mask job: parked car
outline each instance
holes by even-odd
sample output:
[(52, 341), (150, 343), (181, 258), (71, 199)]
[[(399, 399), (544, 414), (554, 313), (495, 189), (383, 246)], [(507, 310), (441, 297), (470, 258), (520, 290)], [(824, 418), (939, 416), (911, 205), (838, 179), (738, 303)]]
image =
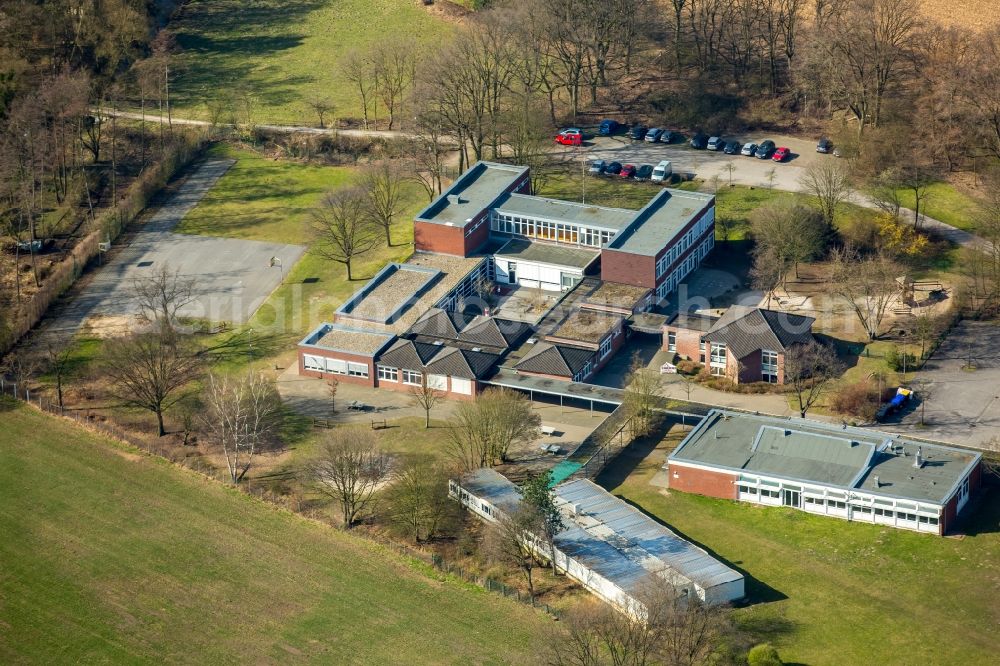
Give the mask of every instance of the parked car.
[(658, 163), (652, 171), (651, 180), (654, 182), (662, 182), (670, 178), (672, 174), (672, 166), (670, 161), (665, 160)]
[(744, 144), (741, 150), (741, 155), (746, 156), (754, 156), (758, 148), (757, 143), (748, 143)]
[(672, 130), (663, 130), (663, 134), (660, 135), (660, 143), (672, 143), (675, 141), (679, 141), (683, 138), (680, 132), (676, 132)]
[(629, 138), (636, 141), (644, 139), (646, 133), (648, 128), (640, 124), (634, 124), (630, 129), (628, 133)]
[(689, 144), (693, 149), (705, 149), (707, 142), (709, 138), (707, 135), (701, 133), (697, 133), (690, 139)]
[(833, 149), (832, 141), (826, 138), (821, 138), (817, 144), (816, 148), (816, 152), (820, 153), (825, 154), (831, 153)]
[(581, 146), (583, 137), (581, 130), (576, 128), (569, 128), (563, 130), (556, 136), (555, 141), (562, 145), (577, 146)]
[(622, 169), (622, 164), (619, 162), (610, 162), (605, 168), (604, 173), (608, 175), (619, 175)]
[(595, 160), (592, 161), (589, 169), (589, 173), (593, 175), (602, 175), (606, 166), (605, 160)]
[(724, 150), (725, 154), (731, 155), (735, 155), (739, 154), (742, 146), (738, 141), (731, 141), (725, 144)]
[(648, 142), (654, 143), (658, 141), (663, 132), (662, 128), (652, 128), (648, 130), (645, 136), (645, 141)]
[(619, 131), (620, 125), (616, 120), (610, 119), (604, 119), (601, 123), (598, 131), (601, 136), (609, 136)]
[(755, 156), (760, 159), (767, 159), (771, 157), (776, 147), (774, 142), (770, 140), (763, 140), (758, 145)]
[(774, 153), (772, 160), (776, 162), (783, 162), (789, 157), (791, 153), (789, 148), (785, 147), (778, 147)]
[(631, 164), (625, 164), (621, 169), (620, 173), (620, 177), (625, 178), (631, 178), (635, 176), (636, 172), (636, 167)]
[(654, 169), (652, 165), (647, 164), (639, 166), (634, 177), (638, 181), (646, 181), (650, 180)]
[(713, 151), (718, 151), (723, 149), (725, 144), (724, 139), (719, 136), (713, 136), (708, 139), (707, 145), (707, 149)]

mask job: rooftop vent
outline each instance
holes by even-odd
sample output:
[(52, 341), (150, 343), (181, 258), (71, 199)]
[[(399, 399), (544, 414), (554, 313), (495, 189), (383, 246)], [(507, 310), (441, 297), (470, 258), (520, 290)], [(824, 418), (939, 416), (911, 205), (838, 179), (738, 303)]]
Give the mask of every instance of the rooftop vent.
[(579, 517), (583, 513), (581, 505), (577, 503), (573, 503), (570, 508), (574, 517)]
[(439, 340), (434, 340), (432, 344), (436, 346), (441, 346), (443, 345), (443, 341)]
[(922, 449), (918, 446), (915, 458), (913, 464), (914, 467), (918, 469), (922, 468), (923, 462), (922, 453)]
[(458, 204), (463, 203), (461, 197), (457, 194), (448, 194), (447, 199), (448, 203), (453, 204)]
[(873, 480), (876, 488), (880, 488), (880, 477), (877, 475), (875, 475)]
[(528, 344), (533, 344), (537, 343), (537, 338), (535, 337), (530, 337), (527, 341)]
[(472, 347), (471, 351), (476, 352), (480, 352), (483, 350), (479, 347)]

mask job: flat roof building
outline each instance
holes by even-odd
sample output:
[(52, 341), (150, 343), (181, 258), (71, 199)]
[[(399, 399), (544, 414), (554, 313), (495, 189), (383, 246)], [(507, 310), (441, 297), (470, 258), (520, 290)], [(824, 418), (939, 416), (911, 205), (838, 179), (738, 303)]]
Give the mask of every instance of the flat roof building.
[[(555, 565), (591, 592), (624, 613), (639, 618), (643, 613), (641, 599), (646, 586), (657, 578), (672, 585), (678, 595), (696, 596), (707, 604), (731, 603), (745, 596), (743, 575), (711, 556), (703, 549), (685, 540), (671, 530), (589, 480), (579, 478), (554, 487), (554, 501), (563, 519), (564, 529), (555, 536)], [(521, 499), (518, 487), (494, 470), (480, 469), (450, 483), (450, 495), (484, 520), (495, 521), (504, 514), (516, 509)], [(546, 559), (551, 554), (539, 546), (538, 555)]]
[(665, 467), (671, 489), (767, 505), (786, 506), (814, 513), (944, 535), (955, 523), (981, 479), (981, 457), (980, 453), (875, 431), (801, 419), (792, 419), (712, 410), (669, 456)]

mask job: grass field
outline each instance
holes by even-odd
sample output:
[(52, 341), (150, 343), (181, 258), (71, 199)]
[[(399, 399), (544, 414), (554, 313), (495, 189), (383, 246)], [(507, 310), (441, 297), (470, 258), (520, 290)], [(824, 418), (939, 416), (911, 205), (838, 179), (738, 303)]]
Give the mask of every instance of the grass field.
[(545, 616), (457, 581), (433, 579), (426, 568), (358, 539), (271, 508), (240, 493), (92, 435), (68, 423), (4, 401), (0, 437), (0, 557), (0, 660), (6, 663), (133, 662), (264, 663), (302, 661), (333, 663), (526, 663), (535, 653)]
[(745, 573), (751, 605), (735, 612), (740, 624), (776, 645), (787, 663), (830, 664), (984, 664), (994, 662), (1000, 646), (996, 628), (1000, 623), (1000, 505), (996, 490), (981, 504), (962, 541), (808, 515), (791, 509), (763, 508), (676, 492), (666, 493), (647, 483), (665, 460), (667, 445), (661, 443), (655, 451), (628, 451), (598, 480), (614, 493), (638, 505)]
[(360, 102), (338, 66), (350, 49), (369, 49), (380, 40), (411, 36), (421, 45), (439, 44), (452, 27), (412, 0), (195, 0), (186, 5), (179, 19), (172, 24), (181, 52), (175, 57), (172, 90), (175, 116), (208, 119), (211, 100), (228, 99), (247, 93), (252, 96), (255, 122), (282, 124), (318, 124), (318, 119), (306, 104), (311, 98), (327, 98), (337, 106), (333, 116), (361, 118)]
[[(921, 212), (932, 218), (963, 230), (974, 232), (976, 219), (979, 214), (977, 202), (954, 186), (948, 183), (941, 182), (933, 184), (928, 188), (926, 200), (921, 203)], [(900, 191), (901, 202), (903, 206), (912, 209), (914, 205), (914, 197), (912, 191)]]

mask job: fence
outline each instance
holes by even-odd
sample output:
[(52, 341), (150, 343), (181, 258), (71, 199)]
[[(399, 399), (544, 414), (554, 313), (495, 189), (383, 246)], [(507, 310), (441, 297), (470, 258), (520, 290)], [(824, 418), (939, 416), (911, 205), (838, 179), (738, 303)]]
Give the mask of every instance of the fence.
[(114, 207), (106, 210), (88, 225), (88, 232), (61, 261), (54, 266), (41, 287), (28, 301), (14, 308), (10, 329), (0, 340), (0, 356), (10, 349), (41, 320), (54, 300), (70, 287), (94, 258), (98, 256), (100, 242), (116, 240), (126, 226), (134, 220), (145, 208), (151, 198), (169, 182), (179, 170), (194, 160), (204, 146), (204, 140), (201, 135), (194, 136), (180, 135), (179, 140), (170, 146), (159, 162), (149, 168), (130, 186), (125, 195)]

